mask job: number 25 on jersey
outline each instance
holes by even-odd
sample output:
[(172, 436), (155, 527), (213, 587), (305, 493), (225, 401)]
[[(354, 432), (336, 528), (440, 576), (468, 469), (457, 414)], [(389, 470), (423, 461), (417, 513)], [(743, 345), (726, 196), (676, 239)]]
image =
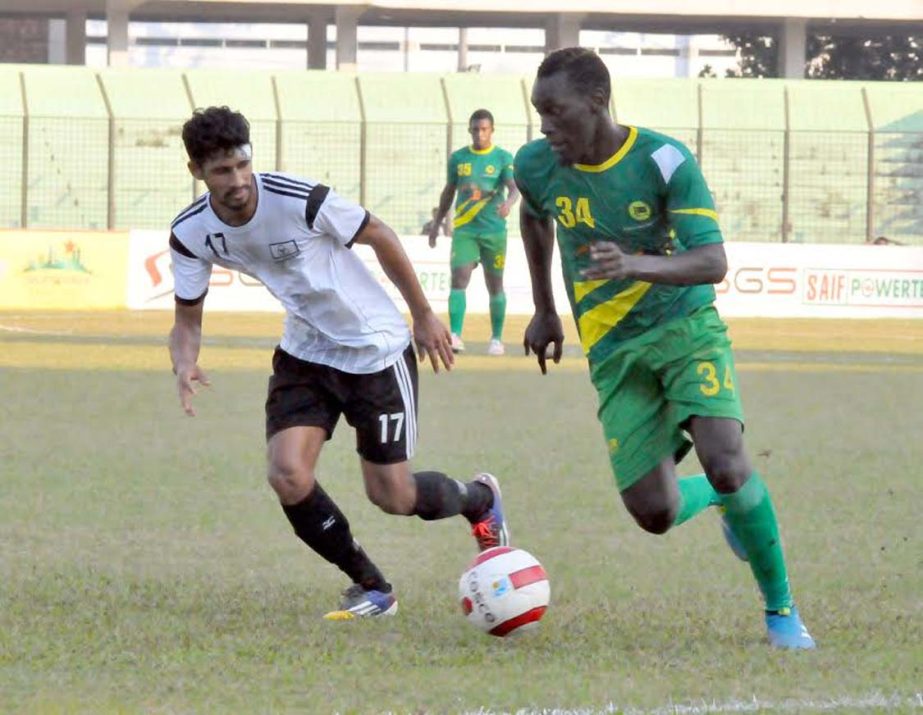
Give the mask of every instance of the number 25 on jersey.
[(577, 223), (582, 223), (591, 228), (595, 228), (595, 222), (590, 209), (589, 199), (585, 197), (577, 197), (575, 203), (570, 197), (564, 196), (559, 196), (554, 200), (558, 210), (557, 220), (566, 228), (571, 228), (575, 227)]

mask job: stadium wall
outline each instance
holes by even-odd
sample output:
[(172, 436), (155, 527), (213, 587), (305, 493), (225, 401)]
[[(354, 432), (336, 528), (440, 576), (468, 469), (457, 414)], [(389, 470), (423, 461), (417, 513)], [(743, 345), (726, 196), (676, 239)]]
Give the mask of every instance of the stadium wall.
[[(726, 279), (717, 287), (719, 309), (728, 317), (811, 318), (923, 318), (923, 247), (738, 243), (727, 244), (729, 267)], [(125, 232), (0, 231), (0, 310), (57, 309), (98, 309), (173, 310), (173, 282), (166, 230), (137, 230)], [(256, 279), (215, 266), (206, 303), (211, 311), (282, 311), (278, 303)], [(445, 312), (450, 285), (448, 240), (443, 240), (432, 250), (423, 236), (405, 236), (402, 240), (427, 297), (436, 311)], [(532, 314), (531, 285), (522, 242), (510, 241), (505, 280), (510, 315)], [(355, 249), (398, 305), (406, 311), (402, 298), (381, 269), (370, 247), (357, 245)], [(468, 309), (473, 315), (489, 313), (487, 291), (476, 279), (469, 288)], [(558, 310), (568, 311), (568, 301), (561, 276), (556, 269), (553, 282)]]
[[(256, 168), (306, 174), (365, 204), (404, 235), (419, 232), (439, 199), (448, 153), (467, 141), (465, 126), (471, 110), (484, 106), (495, 113), (497, 143), (511, 150), (539, 134), (539, 121), (528, 101), (531, 77), (421, 74), (385, 75), (322, 72), (143, 69), (95, 70), (85, 67), (0, 65), (0, 153), (6, 170), (0, 178), (0, 228), (124, 229), (161, 227), (204, 189), (187, 174), (179, 129), (194, 107), (226, 103), (245, 112), (252, 123)], [(620, 122), (645, 126), (676, 136), (696, 152), (714, 194), (727, 241), (856, 244), (880, 238), (923, 246), (923, 84), (762, 80), (693, 80), (624, 78), (613, 83), (613, 112)]]

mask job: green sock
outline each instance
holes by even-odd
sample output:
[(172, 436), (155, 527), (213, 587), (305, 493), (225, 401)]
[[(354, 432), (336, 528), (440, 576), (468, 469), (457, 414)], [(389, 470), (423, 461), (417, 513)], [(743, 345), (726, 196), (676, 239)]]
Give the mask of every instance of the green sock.
[(492, 339), (501, 340), (505, 318), (507, 301), (505, 292), (501, 292), (494, 295), (490, 296), (489, 303), (490, 319), (491, 323)]
[(680, 495), (680, 501), (678, 511), (673, 525), (677, 526), (689, 520), (707, 508), (721, 504), (720, 495), (714, 490), (704, 473), (679, 479), (678, 484)]
[(792, 599), (775, 512), (768, 490), (758, 473), (754, 472), (739, 490), (731, 494), (721, 494), (720, 499), (725, 508), (725, 517), (733, 532), (746, 551), (751, 569), (765, 600), (765, 610), (774, 611), (791, 607)]
[(461, 336), (466, 310), (466, 295), (465, 290), (459, 289), (451, 289), (448, 302), (450, 329), (453, 334)]

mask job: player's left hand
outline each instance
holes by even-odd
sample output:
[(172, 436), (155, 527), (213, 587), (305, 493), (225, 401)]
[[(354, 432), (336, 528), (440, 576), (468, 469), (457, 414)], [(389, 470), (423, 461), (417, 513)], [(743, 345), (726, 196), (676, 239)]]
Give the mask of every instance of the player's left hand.
[(507, 218), (510, 212), (511, 208), (506, 202), (500, 204), (497, 210), (499, 217), (503, 218)]
[(413, 334), (421, 363), (428, 356), (435, 373), (439, 372), (441, 362), (447, 370), (451, 370), (454, 363), (454, 355), (451, 349), (451, 336), (449, 330), (430, 309), (423, 317), (414, 319), (413, 328)]
[(632, 256), (623, 252), (614, 242), (606, 241), (597, 241), (590, 245), (590, 259), (592, 263), (590, 267), (582, 271), (583, 277), (590, 280), (601, 279), (622, 279), (630, 277), (630, 272)]

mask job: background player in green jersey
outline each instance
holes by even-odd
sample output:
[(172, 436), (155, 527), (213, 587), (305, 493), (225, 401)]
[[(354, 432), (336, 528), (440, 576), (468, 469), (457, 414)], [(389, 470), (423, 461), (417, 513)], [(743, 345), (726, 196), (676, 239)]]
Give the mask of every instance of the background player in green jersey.
[[(599, 398), (599, 417), (607, 441), (611, 464), (624, 504), (641, 527), (659, 535), (713, 505), (723, 509), (725, 533), (736, 555), (748, 560), (764, 598), (766, 626), (771, 644), (785, 648), (813, 648), (814, 644), (793, 603), (774, 509), (767, 488), (745, 454), (739, 388), (726, 327), (714, 309), (714, 285), (724, 277), (727, 265), (713, 200), (692, 154), (678, 141), (648, 130), (615, 124), (609, 113), (610, 77), (598, 55), (583, 48), (567, 48), (550, 54), (540, 65), (532, 94), (545, 138), (526, 144), (515, 156), (515, 177), (523, 196), (521, 223), (533, 286), (535, 313), (525, 333), (525, 352), (534, 351), (543, 374), (546, 370), (546, 352), (552, 344), (555, 363), (561, 358), (563, 334), (552, 292), (550, 269), (555, 226), (568, 295)], [(675, 466), (691, 446), (683, 433), (689, 434), (706, 474), (677, 479)]]
[(473, 144), (453, 152), (448, 162), (447, 181), (441, 194), (437, 212), (429, 232), (429, 246), (435, 247), (440, 226), (458, 191), (453, 227), (451, 259), (451, 290), (449, 300), (449, 315), (453, 350), (460, 353), (465, 348), (461, 337), (466, 307), (466, 291), (473, 269), (481, 262), (489, 297), (492, 336), (487, 350), (490, 355), (503, 355), (502, 333), (506, 310), (506, 299), (502, 281), (506, 255), (506, 218), (518, 197), (518, 191), (513, 180), (512, 154), (492, 143), (494, 124), (493, 115), (486, 109), (479, 109), (471, 115), (468, 125)]

